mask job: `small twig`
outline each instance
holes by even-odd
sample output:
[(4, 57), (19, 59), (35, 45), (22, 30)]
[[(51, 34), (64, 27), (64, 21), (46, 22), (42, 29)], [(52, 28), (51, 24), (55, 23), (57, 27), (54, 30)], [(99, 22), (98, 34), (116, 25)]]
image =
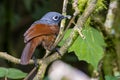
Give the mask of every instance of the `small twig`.
[[(65, 12), (67, 12), (67, 8), (68, 0), (64, 0), (63, 4), (62, 15), (65, 15), (65, 17), (67, 13)], [(63, 19), (60, 25), (60, 34), (62, 34), (63, 30), (64, 32), (66, 20), (65, 18), (64, 21)]]
[(36, 71), (37, 67), (34, 67), (27, 76), (28, 77), (26, 77), (22, 80), (29, 80), (30, 76)]
[[(80, 12), (80, 11), (78, 7), (78, 0), (74, 0), (73, 5), (73, 7), (75, 11), (73, 15), (75, 18)], [(73, 24), (75, 24), (75, 28), (78, 32), (80, 36), (84, 39), (85, 38), (81, 31), (82, 31), (82, 27), (80, 28), (79, 29), (75, 23)]]
[(107, 32), (107, 33), (112, 34), (112, 29), (114, 21), (115, 15), (115, 11), (118, 5), (118, 0), (111, 0), (110, 3), (108, 11), (104, 25)]
[[(53, 45), (55, 48), (56, 46), (59, 42), (61, 37), (63, 34), (65, 27), (66, 19), (63, 19), (61, 22), (60, 26), (60, 30), (58, 35)], [(62, 15), (63, 15), (67, 16), (66, 15), (67, 8), (68, 0), (64, 0), (63, 4)]]
[(80, 12), (80, 10), (78, 8), (78, 0), (72, 0), (74, 1), (72, 5), (74, 10), (76, 11), (74, 13), (73, 16), (77, 16)]
[(72, 23), (75, 24), (74, 20), (76, 17), (80, 12), (78, 8), (78, 0), (72, 0), (74, 1), (72, 5), (74, 10), (76, 11), (73, 13), (73, 16), (65, 30), (64, 35), (65, 33), (71, 25)]
[(73, 16), (65, 30), (62, 36), (64, 36), (64, 35), (68, 29), (72, 24), (72, 23), (75, 24), (74, 20), (76, 17), (80, 12), (78, 8), (78, 0), (73, 0), (73, 5), (72, 3), (73, 8), (75, 11), (73, 14)]
[(45, 72), (47, 68), (48, 64), (46, 64), (45, 62), (40, 65), (37, 73), (33, 80), (43, 80)]
[(5, 52), (0, 52), (0, 58), (6, 59), (7, 60), (16, 64), (20, 64), (20, 59), (14, 57)]
[[(20, 64), (20, 59), (18, 58), (16, 58), (10, 55), (6, 52), (0, 52), (0, 58), (5, 59), (16, 64)], [(34, 64), (34, 60), (33, 62), (32, 58), (29, 62), (29, 64)], [(41, 60), (39, 59), (36, 61), (41, 62)]]
[(85, 37), (82, 33), (82, 27), (80, 30), (76, 25), (74, 29), (78, 32), (82, 39), (85, 39)]

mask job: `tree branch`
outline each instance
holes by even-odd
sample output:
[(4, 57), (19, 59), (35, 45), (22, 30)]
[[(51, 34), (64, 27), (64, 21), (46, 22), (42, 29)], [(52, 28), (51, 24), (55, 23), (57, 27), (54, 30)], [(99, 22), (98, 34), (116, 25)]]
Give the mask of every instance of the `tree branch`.
[(20, 64), (20, 59), (14, 57), (10, 55), (5, 52), (0, 52), (0, 58), (5, 59), (16, 64)]
[[(53, 45), (53, 47), (57, 47), (56, 46), (59, 42), (60, 41), (63, 34), (63, 32), (65, 28), (66, 19), (63, 19), (61, 22), (60, 26), (60, 30), (58, 35)], [(67, 8), (68, 0), (64, 0), (63, 4), (62, 15), (63, 15), (67, 16), (66, 15)]]
[[(16, 64), (20, 64), (20, 59), (12, 56), (10, 55), (6, 52), (0, 52), (0, 58), (5, 59)], [(33, 64), (35, 62), (31, 59), (29, 62), (29, 64)], [(37, 61), (41, 62), (41, 60), (39, 58)]]
[(111, 34), (112, 33), (112, 29), (114, 21), (115, 16), (115, 12), (117, 8), (118, 4), (118, 0), (110, 0), (109, 8), (108, 11), (104, 25), (107, 32), (107, 33)]

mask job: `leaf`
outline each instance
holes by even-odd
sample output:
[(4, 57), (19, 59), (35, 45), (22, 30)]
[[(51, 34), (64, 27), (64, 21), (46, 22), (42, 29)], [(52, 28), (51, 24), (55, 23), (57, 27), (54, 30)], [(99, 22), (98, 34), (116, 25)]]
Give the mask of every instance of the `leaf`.
[(73, 29), (68, 29), (63, 38), (58, 45), (61, 46), (63, 45), (65, 40), (67, 39), (70, 34), (70, 33), (72, 30)]
[(106, 77), (105, 75), (105, 80), (118, 80), (117, 77), (112, 76), (108, 75)]
[(0, 67), (0, 77), (6, 77), (12, 79), (17, 79), (24, 78), (27, 74), (17, 69), (13, 68), (6, 68)]
[[(83, 60), (89, 63), (96, 69), (97, 69), (97, 66), (99, 62), (103, 56), (104, 52), (104, 48), (102, 48), (106, 46), (106, 45), (104, 41), (104, 39), (101, 33), (99, 32), (95, 29), (91, 27), (85, 27), (82, 32), (85, 37), (85, 39), (82, 39), (79, 35), (78, 37), (73, 44), (68, 50), (70, 52), (74, 51), (79, 60)], [(61, 46), (63, 45), (65, 40), (67, 39), (70, 34), (70, 33), (72, 30), (73, 29), (68, 29), (68, 30), (64, 36), (64, 37), (60, 43), (58, 44)]]
[(103, 46), (104, 46), (106, 45), (102, 36), (100, 33), (100, 31), (99, 33), (96, 29), (89, 27), (85, 28), (83, 30), (83, 32), (82, 32), (85, 37), (85, 39), (83, 39), (79, 36), (75, 41), (73, 45), (69, 48), (69, 52), (74, 51), (79, 60), (83, 60), (89, 63), (96, 69), (97, 69), (97, 66), (100, 60), (103, 56), (104, 52)]
[(9, 68), (8, 71), (7, 77), (11, 79), (18, 79), (23, 78), (28, 74), (26, 73), (25, 73), (17, 69), (13, 68)]
[(7, 69), (2, 67), (0, 67), (0, 77), (4, 77), (6, 75)]

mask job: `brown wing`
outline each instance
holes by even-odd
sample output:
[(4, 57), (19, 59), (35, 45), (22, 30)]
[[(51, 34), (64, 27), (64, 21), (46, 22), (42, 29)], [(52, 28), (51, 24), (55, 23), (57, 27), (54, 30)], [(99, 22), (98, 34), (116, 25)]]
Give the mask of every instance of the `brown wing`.
[(35, 24), (33, 25), (25, 32), (24, 37), (25, 37), (24, 40), (25, 43), (29, 41), (33, 38), (37, 37), (38, 36), (47, 35), (54, 34), (58, 34), (59, 30), (59, 27), (54, 25), (38, 24)]

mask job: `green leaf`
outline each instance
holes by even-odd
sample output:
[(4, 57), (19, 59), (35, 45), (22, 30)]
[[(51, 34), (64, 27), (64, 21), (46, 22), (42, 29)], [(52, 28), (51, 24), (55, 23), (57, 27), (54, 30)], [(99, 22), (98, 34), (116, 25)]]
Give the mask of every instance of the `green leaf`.
[[(104, 41), (104, 39), (101, 33), (95, 29), (91, 27), (85, 27), (82, 32), (85, 37), (85, 39), (82, 39), (79, 35), (78, 37), (73, 44), (69, 49), (68, 51), (70, 52), (74, 51), (79, 60), (83, 60), (89, 63), (96, 69), (97, 69), (97, 66), (99, 62), (103, 56), (104, 52), (104, 48), (106, 45)], [(61, 46), (63, 45), (65, 40), (67, 39), (70, 34), (70, 33), (72, 30), (73, 29), (68, 29), (62, 40), (59, 44)]]
[(58, 45), (61, 46), (63, 45), (65, 40), (67, 39), (70, 34), (70, 33), (72, 30), (73, 29), (68, 29), (65, 34), (63, 38)]
[(8, 71), (7, 77), (11, 79), (18, 79), (23, 78), (28, 74), (26, 73), (25, 73), (17, 69), (13, 68), (9, 68)]
[(28, 74), (26, 73), (25, 73), (17, 69), (13, 68), (6, 68), (0, 67), (0, 77), (6, 77), (12, 79), (18, 79), (23, 78)]
[(4, 77), (6, 75), (7, 69), (2, 67), (0, 67), (0, 77)]
[(107, 75), (106, 77), (105, 75), (105, 80), (118, 80), (117, 77)]
[(74, 51), (79, 60), (83, 60), (91, 64), (92, 64), (92, 65), (96, 70), (97, 68), (97, 66), (100, 60), (103, 56), (104, 51), (103, 46), (105, 46), (105, 43), (103, 38), (101, 34), (100, 35), (100, 31), (99, 33), (96, 29), (89, 27), (85, 28), (84, 27), (82, 34), (83, 32), (83, 34), (85, 37), (85, 39), (83, 39), (79, 36), (74, 43), (69, 49), (69, 52)]

